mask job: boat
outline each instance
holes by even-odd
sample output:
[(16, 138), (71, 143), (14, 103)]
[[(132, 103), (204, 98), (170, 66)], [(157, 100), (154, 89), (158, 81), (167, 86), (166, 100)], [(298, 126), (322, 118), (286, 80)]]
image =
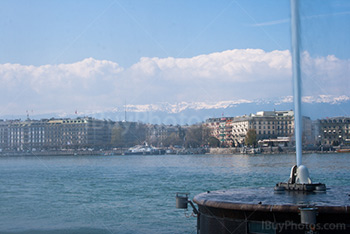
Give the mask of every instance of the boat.
[(244, 147), (240, 149), (240, 153), (243, 154), (259, 154), (261, 153), (261, 149), (259, 148), (250, 148)]
[(350, 153), (350, 149), (337, 149), (336, 152), (339, 153)]
[(152, 146), (149, 146), (147, 142), (145, 142), (141, 145), (137, 145), (130, 148), (125, 152), (124, 151), (124, 155), (153, 155), (164, 154), (164, 150), (159, 149)]

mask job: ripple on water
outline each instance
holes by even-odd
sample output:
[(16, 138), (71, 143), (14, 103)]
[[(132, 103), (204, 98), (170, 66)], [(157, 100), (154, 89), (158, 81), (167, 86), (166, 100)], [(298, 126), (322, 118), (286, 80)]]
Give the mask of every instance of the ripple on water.
[[(210, 190), (218, 190), (243, 187), (272, 187), (278, 182), (287, 180), (291, 166), (295, 163), (295, 157), (291, 155), (260, 155), (256, 156), (238, 155), (181, 155), (161, 156), (121, 156), (103, 157), (99, 156), (45, 157), (0, 157), (0, 230), (5, 233), (141, 233), (195, 233), (196, 218), (186, 218), (182, 210), (175, 210), (175, 192), (190, 192), (192, 197), (197, 194)], [(350, 155), (339, 155), (333, 154), (321, 155), (313, 154), (304, 156), (303, 161), (308, 166), (313, 180), (325, 183), (329, 186), (344, 184), (350, 185)]]

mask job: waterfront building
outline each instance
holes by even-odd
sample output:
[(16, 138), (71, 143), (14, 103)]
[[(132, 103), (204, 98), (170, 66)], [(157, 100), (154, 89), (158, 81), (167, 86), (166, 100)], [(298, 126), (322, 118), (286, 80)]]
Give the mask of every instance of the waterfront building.
[(166, 125), (162, 124), (160, 125), (148, 124), (146, 128), (146, 141), (150, 144), (154, 146), (166, 146), (183, 145), (185, 137), (185, 132), (187, 128), (186, 126), (174, 125)]
[(204, 126), (208, 128), (211, 136), (213, 136), (219, 140), (222, 147), (223, 146), (232, 146), (234, 142), (232, 136), (232, 130), (234, 117), (224, 117), (220, 118), (211, 118), (207, 119), (204, 125)]
[[(261, 111), (254, 114), (225, 118), (209, 118), (204, 125), (211, 129), (211, 135), (219, 139), (223, 144), (239, 146), (243, 145), (247, 132), (251, 129), (255, 130), (257, 138), (257, 140), (271, 139), (275, 139), (283, 137), (283, 139), (289, 139), (289, 143), (294, 141), (294, 113), (291, 109), (290, 111)], [(310, 118), (303, 116), (303, 123), (304, 127), (303, 133), (304, 143), (307, 144), (313, 142), (312, 123)]]
[(333, 117), (335, 118), (330, 118), (318, 120), (319, 128), (319, 134), (318, 138), (319, 143), (326, 145), (331, 145), (335, 146), (342, 145), (350, 145), (350, 117)]
[(219, 134), (220, 138), (219, 139), (221, 143), (222, 146), (232, 146), (233, 142), (232, 133), (233, 122), (234, 118), (232, 117), (224, 117), (220, 123), (219, 126)]
[(238, 145), (243, 144), (247, 133), (251, 128), (256, 131), (257, 140), (270, 139), (275, 139), (278, 137), (287, 137), (292, 138), (294, 131), (293, 132), (294, 124), (294, 115), (293, 111), (262, 111), (255, 114), (240, 116), (235, 118), (233, 122), (232, 135), (234, 140)]
[(147, 125), (147, 136), (146, 141), (150, 144), (156, 146), (161, 146), (163, 141), (168, 137), (168, 129), (166, 125), (156, 125), (151, 124)]
[(209, 130), (210, 135), (218, 139), (220, 139), (220, 123), (222, 118), (208, 118), (204, 124), (204, 126), (208, 128)]
[(114, 126), (112, 132), (111, 146), (114, 147), (120, 147), (124, 148), (126, 147), (130, 147), (144, 143), (146, 139), (147, 128), (145, 124), (136, 122), (119, 121), (114, 124)]
[(18, 120), (12, 120), (0, 121), (0, 149), (3, 150), (27, 151), (38, 150), (50, 150), (73, 149), (88, 147), (95, 147), (102, 148), (108, 146), (111, 140), (111, 132), (114, 122), (103, 120), (98, 120), (93, 118), (85, 117), (86, 118), (66, 119), (53, 119), (32, 120), (28, 119), (24, 121)]
[(0, 121), (0, 151), (1, 151), (6, 148), (6, 147), (8, 144), (8, 130), (7, 123), (5, 121), (1, 120)]

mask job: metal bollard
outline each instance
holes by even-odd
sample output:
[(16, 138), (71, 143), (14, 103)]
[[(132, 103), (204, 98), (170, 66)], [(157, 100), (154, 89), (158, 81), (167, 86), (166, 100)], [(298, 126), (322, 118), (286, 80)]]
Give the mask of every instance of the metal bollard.
[(188, 207), (188, 197), (189, 193), (176, 193), (176, 208), (179, 209), (187, 209)]
[(316, 222), (317, 209), (318, 210), (316, 207), (301, 207), (299, 208), (301, 217), (301, 223), (306, 224), (315, 224)]

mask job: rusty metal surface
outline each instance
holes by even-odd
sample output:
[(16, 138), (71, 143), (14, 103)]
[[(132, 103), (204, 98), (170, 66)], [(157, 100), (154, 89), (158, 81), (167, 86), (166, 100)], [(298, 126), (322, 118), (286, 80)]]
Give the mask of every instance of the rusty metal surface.
[(350, 214), (350, 187), (332, 187), (324, 193), (320, 193), (314, 192), (310, 193), (285, 191), (281, 193), (275, 193), (273, 188), (261, 187), (263, 188), (243, 188), (202, 193), (194, 197), (193, 201), (199, 205), (208, 207), (234, 210), (249, 211), (278, 212), (298, 212), (298, 208), (301, 206), (317, 206), (320, 213), (337, 213)]

